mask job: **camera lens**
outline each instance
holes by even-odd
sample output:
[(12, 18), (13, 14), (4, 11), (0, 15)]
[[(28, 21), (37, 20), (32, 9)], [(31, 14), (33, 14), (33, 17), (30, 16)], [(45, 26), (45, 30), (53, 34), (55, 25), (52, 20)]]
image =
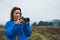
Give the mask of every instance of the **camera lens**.
[(28, 18), (24, 18), (25, 23), (26, 22), (29, 22), (31, 20)]

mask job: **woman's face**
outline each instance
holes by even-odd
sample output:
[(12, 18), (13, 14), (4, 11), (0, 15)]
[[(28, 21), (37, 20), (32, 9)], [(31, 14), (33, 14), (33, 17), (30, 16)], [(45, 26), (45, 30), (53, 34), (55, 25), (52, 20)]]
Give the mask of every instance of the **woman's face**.
[(19, 10), (15, 10), (14, 14), (13, 12), (14, 19), (18, 19), (16, 18), (20, 17), (21, 13), (20, 15), (21, 11)]

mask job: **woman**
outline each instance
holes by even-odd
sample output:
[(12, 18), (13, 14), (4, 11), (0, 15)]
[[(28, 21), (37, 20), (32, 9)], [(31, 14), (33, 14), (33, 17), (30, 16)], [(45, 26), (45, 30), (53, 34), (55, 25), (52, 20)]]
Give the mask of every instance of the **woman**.
[[(21, 13), (21, 9), (17, 7), (14, 7), (11, 12), (11, 17), (10, 21), (6, 22), (5, 27), (5, 34), (8, 39), (9, 40), (28, 40), (27, 37), (29, 37), (31, 35), (32, 31), (30, 27), (30, 23), (28, 22), (26, 23), (22, 18), (21, 20), (22, 14)], [(20, 19), (20, 20), (19, 21), (19, 19)]]

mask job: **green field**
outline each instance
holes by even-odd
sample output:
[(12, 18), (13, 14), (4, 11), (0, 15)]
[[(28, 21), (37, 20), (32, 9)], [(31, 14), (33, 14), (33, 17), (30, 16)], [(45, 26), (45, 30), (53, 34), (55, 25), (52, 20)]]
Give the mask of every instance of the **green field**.
[[(60, 40), (60, 27), (56, 26), (58, 27), (48, 26), (35, 26), (37, 27), (34, 26), (32, 27), (31, 27), (33, 32), (32, 33), (32, 34), (29, 38), (29, 40)], [(4, 27), (0, 27), (0, 40), (7, 40), (6, 36), (4, 36)]]

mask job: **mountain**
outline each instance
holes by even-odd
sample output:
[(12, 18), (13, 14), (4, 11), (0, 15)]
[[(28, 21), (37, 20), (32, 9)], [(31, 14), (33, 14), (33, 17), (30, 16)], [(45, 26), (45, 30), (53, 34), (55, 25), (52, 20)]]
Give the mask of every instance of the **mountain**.
[(58, 19), (54, 19), (52, 20), (47, 21), (49, 22), (60, 22), (60, 20)]

